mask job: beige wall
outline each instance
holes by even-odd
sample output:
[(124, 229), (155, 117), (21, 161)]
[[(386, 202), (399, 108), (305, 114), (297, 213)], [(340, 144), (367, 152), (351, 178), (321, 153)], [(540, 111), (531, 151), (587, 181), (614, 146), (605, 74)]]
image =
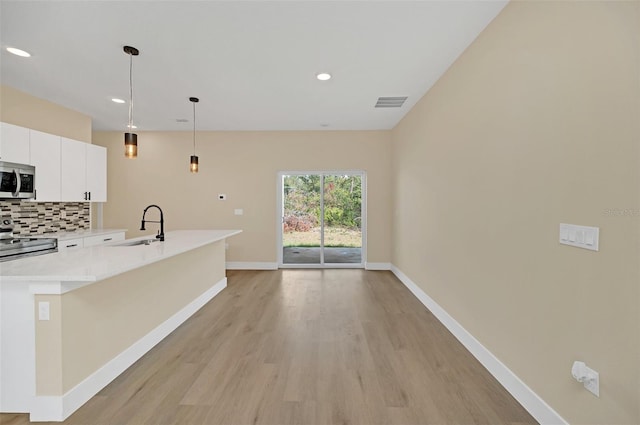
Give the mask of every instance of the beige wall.
[(63, 395), (188, 304), (225, 277), (224, 241), (220, 241), (88, 286), (62, 295), (36, 295), (36, 301), (51, 301), (51, 321), (36, 321), (36, 395)]
[[(393, 262), (570, 423), (640, 424), (640, 149), (640, 3), (636, 2), (511, 2), (394, 130), (393, 172), (395, 201), (393, 221)], [(560, 222), (601, 227), (599, 253), (558, 244)], [(572, 361), (581, 359), (600, 373), (600, 399), (593, 396), (570, 376)]]
[(5, 85), (0, 85), (0, 121), (33, 129), (40, 131), (90, 143), (92, 127), (91, 117), (81, 113), (30, 95)]
[[(165, 215), (166, 229), (242, 229), (243, 233), (229, 240), (228, 262), (275, 262), (277, 258), (276, 208), (277, 178), (278, 171), (309, 170), (363, 170), (367, 172), (368, 186), (368, 262), (390, 262), (390, 179), (390, 132), (362, 131), (328, 132), (197, 132), (197, 151), (200, 161), (200, 172), (192, 175), (188, 169), (189, 157), (192, 153), (192, 132), (162, 132), (138, 133), (139, 157), (133, 161), (124, 157), (123, 134), (118, 132), (95, 132), (93, 142), (108, 148), (108, 201), (104, 206), (104, 227), (130, 229), (126, 237), (133, 237), (144, 233), (138, 231), (143, 208), (154, 202), (162, 207)], [(234, 216), (236, 207), (244, 210), (244, 216)], [(219, 193), (227, 194), (227, 201), (216, 200)], [(150, 224), (146, 233), (156, 230), (157, 226)]]

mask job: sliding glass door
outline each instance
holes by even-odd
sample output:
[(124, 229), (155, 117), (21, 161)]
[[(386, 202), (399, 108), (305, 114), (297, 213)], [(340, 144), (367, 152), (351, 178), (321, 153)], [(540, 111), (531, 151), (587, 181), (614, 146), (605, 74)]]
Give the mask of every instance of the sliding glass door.
[(364, 263), (363, 241), (365, 236), (364, 227), (365, 222), (364, 211), (365, 177), (363, 172), (296, 172), (294, 173), (280, 173), (279, 180), (280, 211), (281, 225), (279, 229), (279, 264), (283, 267), (362, 267)]

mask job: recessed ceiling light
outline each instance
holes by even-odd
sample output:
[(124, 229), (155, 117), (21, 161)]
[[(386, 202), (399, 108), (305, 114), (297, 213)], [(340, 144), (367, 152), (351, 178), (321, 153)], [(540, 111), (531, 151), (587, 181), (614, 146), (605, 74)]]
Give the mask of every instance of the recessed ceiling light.
[(316, 78), (321, 81), (326, 81), (332, 78), (331, 74), (322, 72), (324, 73), (320, 73), (316, 74)]
[(20, 49), (15, 48), (11, 47), (7, 47), (6, 50), (11, 53), (18, 56), (25, 57), (29, 57), (32, 55), (31, 54), (27, 52)]
[(126, 102), (125, 101), (121, 99), (116, 98), (112, 98), (111, 100), (116, 103), (122, 104)]

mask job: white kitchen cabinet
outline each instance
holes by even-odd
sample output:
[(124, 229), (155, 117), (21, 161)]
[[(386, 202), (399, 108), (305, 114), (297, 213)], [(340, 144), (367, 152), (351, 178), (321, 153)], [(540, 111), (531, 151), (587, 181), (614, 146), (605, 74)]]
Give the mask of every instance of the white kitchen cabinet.
[(36, 202), (42, 201), (59, 202), (107, 202), (107, 161), (106, 148), (6, 123), (0, 122), (0, 160), (4, 161), (35, 165), (36, 169)]
[(29, 129), (22, 127), (2, 122), (0, 122), (0, 160), (10, 162), (25, 164), (29, 164), (30, 156)]
[(63, 241), (58, 240), (58, 252), (62, 252), (74, 249), (79, 249), (84, 247), (84, 238), (77, 238), (75, 239), (71, 239), (61, 240)]
[(73, 202), (76, 201), (85, 201), (89, 199), (86, 193), (86, 143), (69, 139), (62, 137), (61, 142), (61, 201)]
[(113, 242), (125, 240), (125, 230), (102, 230), (89, 230), (76, 232), (48, 235), (58, 238), (58, 251), (63, 252), (72, 249), (88, 248), (89, 247), (107, 244)]
[(88, 193), (89, 200), (93, 202), (107, 202), (107, 161), (106, 148), (90, 144), (86, 144), (86, 190)]
[(122, 231), (120, 232), (111, 233), (99, 235), (86, 237), (84, 239), (84, 247), (96, 246), (118, 241), (121, 241), (125, 239), (125, 232)]
[(61, 201), (81, 201), (106, 202), (107, 195), (106, 158), (106, 148), (61, 137)]
[(35, 201), (39, 202), (52, 201), (59, 201), (61, 198), (61, 137), (46, 133), (41, 132), (34, 130), (30, 130), (30, 164), (36, 166), (36, 177), (35, 181), (36, 195)]

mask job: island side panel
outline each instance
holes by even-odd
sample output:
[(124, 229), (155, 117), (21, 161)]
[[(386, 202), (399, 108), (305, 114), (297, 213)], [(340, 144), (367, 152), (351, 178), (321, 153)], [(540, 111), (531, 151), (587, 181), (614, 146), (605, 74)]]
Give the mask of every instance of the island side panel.
[[(36, 335), (39, 335), (36, 340), (36, 394), (47, 395), (58, 395), (64, 393), (63, 384), (62, 339), (62, 322), (60, 319), (62, 316), (62, 301), (60, 296), (43, 296), (35, 295), (35, 301), (34, 312), (36, 328)], [(49, 314), (50, 320), (39, 320), (39, 302), (46, 302), (49, 306)], [(38, 381), (42, 382), (40, 386), (37, 385)], [(38, 370), (40, 374), (38, 377)]]
[(0, 283), (0, 412), (22, 413), (29, 412), (35, 392), (35, 347), (34, 330), (33, 295), (29, 293), (29, 287), (22, 282), (4, 282)]
[(60, 321), (62, 337), (61, 386), (51, 382), (52, 376), (41, 368), (49, 354), (45, 343), (49, 337), (42, 321), (36, 324), (36, 395), (51, 395), (51, 388), (62, 388), (61, 395), (72, 389), (107, 363), (131, 346), (212, 287), (225, 279), (225, 241), (222, 240), (170, 258), (131, 271), (61, 295), (37, 295), (36, 301), (60, 298), (61, 302), (61, 317), (51, 317), (51, 321)]

